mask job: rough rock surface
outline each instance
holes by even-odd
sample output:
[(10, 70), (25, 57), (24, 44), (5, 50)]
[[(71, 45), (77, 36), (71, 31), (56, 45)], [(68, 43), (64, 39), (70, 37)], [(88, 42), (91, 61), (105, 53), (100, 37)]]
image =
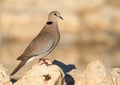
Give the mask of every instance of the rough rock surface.
[[(107, 64), (100, 61), (95, 61), (90, 63), (89, 63), (87, 67), (83, 72), (79, 70), (75, 69), (74, 69), (66, 74), (64, 75), (63, 71), (56, 65), (51, 64), (53, 65), (46, 66), (45, 64), (37, 63), (32, 66), (32, 69), (25, 73), (22, 78), (18, 79), (19, 80), (12, 85), (16, 85), (120, 85), (120, 68), (113, 68), (111, 67)], [(8, 72), (1, 64), (0, 66), (0, 85), (11, 85), (13, 84), (10, 81), (9, 74), (8, 76)], [(52, 61), (48, 61), (49, 65), (51, 62)]]
[(7, 70), (7, 69), (4, 68), (2, 64), (0, 64), (0, 85), (12, 85), (12, 83), (10, 81), (9, 74)]
[(58, 66), (54, 65), (50, 64), (52, 65), (47, 66), (44, 64), (36, 63), (38, 64), (35, 64), (32, 68), (32, 69), (25, 73), (21, 79), (20, 79), (15, 83), (12, 85), (63, 85), (64, 79), (63, 80), (64, 76), (64, 75), (62, 71)]
[(116, 68), (112, 68), (106, 64), (99, 61), (96, 61), (89, 63), (85, 71), (83, 72), (79, 72), (81, 71), (74, 69), (76, 70), (72, 70), (70, 73), (69, 71), (69, 76), (70, 74), (73, 78), (75, 82), (75, 85), (120, 85), (120, 69)]

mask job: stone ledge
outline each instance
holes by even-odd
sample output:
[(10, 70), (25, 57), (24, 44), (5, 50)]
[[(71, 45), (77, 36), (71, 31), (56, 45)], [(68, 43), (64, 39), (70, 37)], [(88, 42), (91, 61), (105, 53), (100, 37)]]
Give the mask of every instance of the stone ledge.
[[(59, 65), (52, 64), (49, 66), (47, 66), (44, 64), (37, 63), (33, 65), (31, 70), (27, 71), (20, 79), (13, 84), (10, 82), (10, 78), (7, 70), (0, 64), (0, 85), (120, 85), (120, 68), (113, 68), (106, 64), (98, 60), (99, 61), (96, 61), (89, 63), (85, 70), (83, 72), (77, 69), (72, 69), (68, 71), (68, 70), (65, 72), (63, 68), (65, 68), (64, 66), (66, 66), (66, 69), (68, 68), (69, 69), (67, 66), (72, 66), (72, 65), (64, 65), (66, 64), (59, 66), (60, 64), (59, 60)], [(48, 60), (49, 64), (53, 62), (49, 61)]]

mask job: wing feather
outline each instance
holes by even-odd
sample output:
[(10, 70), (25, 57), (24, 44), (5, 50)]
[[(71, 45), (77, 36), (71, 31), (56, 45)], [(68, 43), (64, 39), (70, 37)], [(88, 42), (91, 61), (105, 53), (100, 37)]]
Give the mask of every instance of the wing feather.
[(25, 50), (23, 54), (19, 57), (18, 56), (18, 60), (21, 60), (26, 59), (30, 57), (39, 55), (43, 55), (47, 52), (52, 50), (51, 47), (52, 49), (55, 43), (55, 39), (53, 35), (48, 32), (45, 33), (43, 33), (39, 35), (35, 38), (32, 40), (32, 41)]

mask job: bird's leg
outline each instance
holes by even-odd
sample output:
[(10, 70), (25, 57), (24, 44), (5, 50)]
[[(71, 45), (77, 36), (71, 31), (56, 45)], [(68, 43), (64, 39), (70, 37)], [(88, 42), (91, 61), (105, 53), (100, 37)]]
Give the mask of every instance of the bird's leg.
[(43, 61), (46, 65), (47, 67), (49, 65), (48, 62), (47, 63), (45, 59), (43, 59)]
[[(48, 62), (46, 62), (46, 59), (42, 58), (40, 58), (38, 62), (39, 64), (41, 60), (42, 61), (44, 62), (40, 64), (46, 64), (44, 65), (49, 66)], [(47, 60), (49, 60), (48, 58)]]
[(41, 60), (41, 57), (38, 61), (39, 64), (42, 59)]

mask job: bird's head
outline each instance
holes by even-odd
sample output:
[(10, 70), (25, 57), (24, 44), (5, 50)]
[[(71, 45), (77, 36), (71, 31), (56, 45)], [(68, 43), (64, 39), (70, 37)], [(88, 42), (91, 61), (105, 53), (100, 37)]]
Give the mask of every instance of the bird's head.
[(50, 12), (50, 13), (48, 17), (48, 20), (51, 21), (55, 22), (59, 20), (60, 19), (62, 19), (63, 21), (63, 19), (58, 11), (54, 11)]

